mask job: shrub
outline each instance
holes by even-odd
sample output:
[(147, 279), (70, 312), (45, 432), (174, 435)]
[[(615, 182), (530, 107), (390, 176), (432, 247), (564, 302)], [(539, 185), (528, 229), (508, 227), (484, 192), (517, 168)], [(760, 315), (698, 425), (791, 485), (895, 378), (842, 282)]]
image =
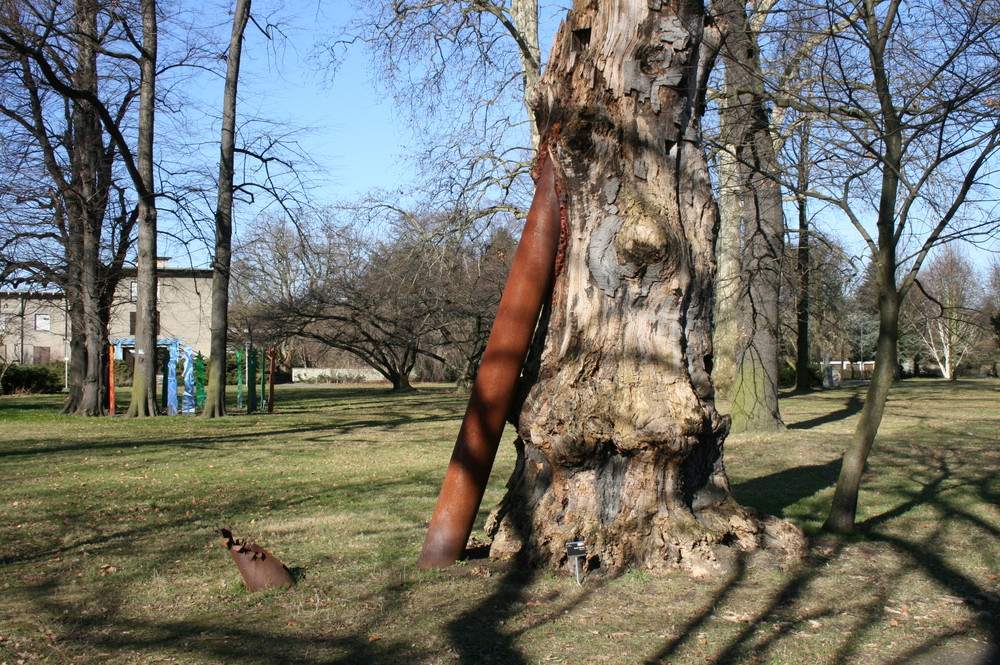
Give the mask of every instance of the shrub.
[[(795, 386), (796, 382), (796, 370), (786, 363), (782, 363), (779, 369), (779, 387), (784, 388), (790, 388)], [(810, 387), (818, 387), (822, 386), (822, 368), (817, 364), (811, 364), (808, 366), (809, 382)]]
[(133, 370), (129, 366), (127, 362), (123, 360), (114, 360), (114, 367), (115, 387), (131, 387), (133, 384)]
[(63, 387), (63, 373), (53, 370), (49, 365), (11, 365), (4, 374), (0, 388), (3, 394), (22, 393), (59, 393)]

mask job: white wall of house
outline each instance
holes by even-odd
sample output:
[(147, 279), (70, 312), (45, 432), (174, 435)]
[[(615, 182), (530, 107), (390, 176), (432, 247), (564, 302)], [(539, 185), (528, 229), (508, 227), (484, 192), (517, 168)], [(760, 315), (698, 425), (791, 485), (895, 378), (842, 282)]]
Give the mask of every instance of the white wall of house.
[(3, 291), (0, 295), (0, 356), (4, 361), (31, 364), (53, 361), (63, 361), (68, 350), (69, 328), (64, 298), (61, 293), (43, 292)]
[[(70, 331), (64, 295), (58, 292), (20, 291), (1, 291), (0, 296), (0, 359), (27, 364), (66, 360)], [(160, 322), (159, 337), (178, 338), (207, 357), (210, 350), (211, 270), (159, 268), (158, 307)], [(113, 301), (109, 327), (109, 338), (127, 338), (135, 336), (135, 270), (126, 270), (119, 284)]]

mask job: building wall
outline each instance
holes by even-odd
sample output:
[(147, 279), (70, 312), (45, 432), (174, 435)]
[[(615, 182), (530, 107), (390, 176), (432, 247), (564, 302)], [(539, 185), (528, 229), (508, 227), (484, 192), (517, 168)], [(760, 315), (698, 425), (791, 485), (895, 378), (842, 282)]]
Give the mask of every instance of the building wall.
[[(158, 336), (165, 338), (181, 338), (184, 344), (193, 347), (196, 353), (201, 352), (206, 358), (210, 354), (211, 294), (212, 271), (205, 270), (161, 268), (158, 273), (158, 306), (160, 327)], [(116, 290), (109, 328), (111, 338), (126, 338), (135, 336), (134, 320), (136, 309), (136, 279), (134, 271), (126, 271)]]
[(65, 308), (65, 301), (61, 293), (26, 292), (0, 291), (0, 356), (4, 361), (31, 364), (52, 361), (63, 361), (68, 351), (69, 326)]
[[(2, 291), (0, 295), (0, 358), (24, 364), (66, 360), (70, 332), (65, 300), (61, 293)], [(158, 305), (160, 324), (159, 337), (178, 338), (207, 357), (210, 351), (211, 270), (160, 268), (158, 280), (159, 284)], [(109, 338), (127, 338), (135, 336), (135, 271), (126, 271), (120, 282), (113, 301), (109, 327)]]

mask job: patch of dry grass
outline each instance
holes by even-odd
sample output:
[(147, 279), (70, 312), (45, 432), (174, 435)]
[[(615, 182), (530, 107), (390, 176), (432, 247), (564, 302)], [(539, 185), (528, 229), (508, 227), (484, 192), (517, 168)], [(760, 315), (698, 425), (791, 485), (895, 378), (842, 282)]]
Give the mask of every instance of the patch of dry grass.
[[(811, 535), (811, 553), (799, 564), (785, 568), (766, 557), (746, 557), (732, 576), (695, 580), (680, 572), (656, 579), (638, 570), (616, 579), (576, 583), (570, 574), (514, 570), (474, 561), (443, 572), (423, 572), (414, 565), (465, 402), (448, 388), (424, 386), (420, 393), (399, 398), (371, 388), (285, 388), (275, 415), (239, 416), (212, 422), (186, 418), (82, 420), (58, 416), (56, 398), (0, 399), (0, 663), (506, 663), (905, 663), (940, 644), (961, 652), (1000, 642), (1000, 500), (1000, 395), (996, 382), (906, 382), (895, 388), (863, 489), (859, 536), (837, 539), (819, 533), (841, 454), (864, 394), (854, 387), (784, 398), (781, 405), (789, 430), (775, 434), (734, 436), (727, 442), (727, 466), (738, 499), (794, 521)], [(250, 594), (212, 533), (224, 524), (270, 548), (302, 576), (293, 590)], [(514, 456), (505, 444), (481, 516), (499, 499)]]

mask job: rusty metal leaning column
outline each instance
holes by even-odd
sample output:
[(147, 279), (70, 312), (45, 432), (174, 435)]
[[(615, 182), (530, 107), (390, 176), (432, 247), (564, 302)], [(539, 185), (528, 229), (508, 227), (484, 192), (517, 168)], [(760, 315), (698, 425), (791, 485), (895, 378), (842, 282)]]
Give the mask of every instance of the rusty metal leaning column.
[(540, 158), (539, 176), (535, 193), (470, 397), (465, 415), (418, 561), (421, 568), (442, 568), (454, 564), (463, 554), (486, 487), (518, 381), (542, 307), (552, 291), (556, 258), (561, 234), (560, 204), (551, 157), (544, 151)]

